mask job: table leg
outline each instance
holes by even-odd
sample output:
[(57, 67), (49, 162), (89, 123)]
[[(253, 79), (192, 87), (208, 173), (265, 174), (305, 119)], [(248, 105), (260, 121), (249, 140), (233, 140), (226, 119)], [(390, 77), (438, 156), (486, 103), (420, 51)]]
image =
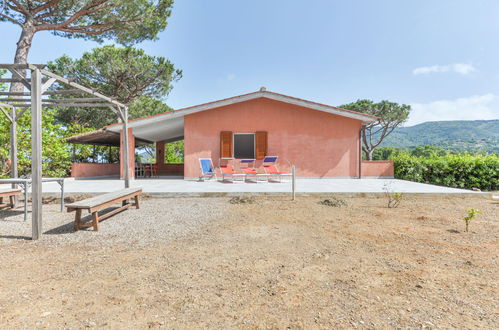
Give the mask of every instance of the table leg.
[(60, 182), (59, 182), (61, 190), (61, 212), (63, 212), (64, 208), (64, 181)]
[(23, 184), (24, 190), (24, 221), (28, 220), (27, 219), (27, 215), (28, 199), (28, 194), (27, 183), (25, 183)]

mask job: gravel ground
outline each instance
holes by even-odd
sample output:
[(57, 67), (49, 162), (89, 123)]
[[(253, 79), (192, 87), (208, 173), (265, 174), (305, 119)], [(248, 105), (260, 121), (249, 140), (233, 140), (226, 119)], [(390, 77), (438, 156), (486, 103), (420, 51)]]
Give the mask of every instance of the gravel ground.
[[(99, 233), (88, 230), (71, 233), (72, 215), (58, 213), (58, 205), (46, 205), (46, 234), (37, 242), (5, 237), (29, 235), (29, 226), (16, 216), (0, 220), (0, 293), (0, 329), (78, 329), (82, 328), (137, 329), (155, 328), (176, 329), (318, 329), (392, 329), (496, 329), (499, 322), (498, 260), (499, 224), (499, 204), (480, 197), (404, 197), (399, 208), (387, 208), (385, 198), (345, 198), (343, 203), (328, 195), (329, 203), (318, 197), (300, 197), (294, 202), (279, 197), (264, 197), (245, 199), (215, 198), (145, 199), (140, 210), (131, 209), (103, 221)], [(484, 211), (470, 225), (470, 232), (465, 232), (462, 218), (471, 207)]]
[[(220, 219), (227, 207), (227, 203), (223, 200), (215, 198), (142, 198), (140, 210), (133, 207), (102, 221), (97, 234), (92, 228), (86, 228), (74, 233), (73, 226), (75, 213), (60, 212), (60, 206), (57, 201), (43, 205), (43, 235), (41, 240), (35, 244), (59, 245), (84, 243), (91, 245), (109, 245), (120, 243), (142, 246), (157, 242), (167, 242), (185, 235), (210, 221)], [(0, 244), (16, 243), (19, 239), (31, 239), (31, 213), (28, 214), (28, 220), (24, 221), (22, 209), (16, 211), (6, 210), (0, 212)], [(90, 215), (84, 212), (82, 221), (91, 221)], [(105, 211), (114, 209), (110, 208)]]

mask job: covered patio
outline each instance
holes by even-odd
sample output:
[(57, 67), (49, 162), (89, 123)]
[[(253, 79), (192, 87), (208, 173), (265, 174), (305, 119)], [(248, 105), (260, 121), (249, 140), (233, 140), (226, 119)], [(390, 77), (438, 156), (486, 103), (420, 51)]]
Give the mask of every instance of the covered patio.
[[(149, 140), (142, 137), (138, 136), (136, 131), (131, 128), (129, 130), (129, 153), (130, 177), (137, 179), (144, 178), (183, 177), (183, 163), (170, 164), (166, 162), (165, 156), (166, 150), (166, 143), (177, 141), (182, 139), (172, 141), (158, 140), (163, 136), (159, 134), (152, 136), (153, 140)], [(72, 162), (71, 177), (75, 178), (124, 177), (123, 144), (124, 135), (122, 130), (113, 130), (104, 128), (95, 131), (79, 134), (66, 139), (67, 142), (77, 145), (106, 146), (110, 148), (119, 148), (120, 152), (120, 159), (116, 159), (116, 162)], [(152, 147), (154, 144), (155, 158), (155, 162), (139, 162), (136, 158), (136, 149), (142, 147)]]

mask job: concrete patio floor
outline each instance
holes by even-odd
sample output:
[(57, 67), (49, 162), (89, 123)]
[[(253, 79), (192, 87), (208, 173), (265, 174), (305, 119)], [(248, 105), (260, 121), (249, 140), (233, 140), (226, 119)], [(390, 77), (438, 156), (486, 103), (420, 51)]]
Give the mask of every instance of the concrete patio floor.
[[(144, 193), (160, 196), (180, 196), (184, 195), (193, 196), (252, 194), (282, 194), (291, 192), (291, 181), (284, 182), (236, 183), (224, 183), (217, 181), (186, 181), (182, 179), (170, 178), (160, 178), (158, 179), (138, 179), (131, 182), (131, 187), (142, 187)], [(421, 194), (477, 194), (470, 190), (450, 188), (395, 179), (296, 179), (296, 194), (344, 193), (342, 194), (380, 193), (384, 192), (383, 188), (388, 184), (391, 191), (395, 192)], [(95, 194), (109, 192), (124, 188), (124, 182), (117, 179), (106, 179), (80, 180), (68, 179), (65, 183), (65, 189), (66, 195), (85, 194)], [(43, 183), (43, 194), (58, 196), (60, 189), (57, 183)]]

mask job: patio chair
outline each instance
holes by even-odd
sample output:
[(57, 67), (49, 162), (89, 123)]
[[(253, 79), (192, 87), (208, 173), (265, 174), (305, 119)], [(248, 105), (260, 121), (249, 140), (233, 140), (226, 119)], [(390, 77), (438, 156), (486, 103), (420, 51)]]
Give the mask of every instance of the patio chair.
[(219, 162), (219, 165), (222, 177), (222, 181), (225, 181), (226, 176), (227, 177), (231, 178), (231, 182), (235, 183), (237, 178), (240, 178), (243, 183), (245, 180), (246, 174), (241, 172), (236, 172), (234, 168), (230, 163), (235, 159), (229, 158), (221, 158)]
[(211, 158), (201, 158), (199, 159), (200, 165), (200, 170), (201, 174), (198, 180), (203, 181), (205, 177), (206, 178), (212, 179), (213, 178), (217, 179), (216, 175), (216, 171)]
[(135, 176), (136, 178), (141, 177), (145, 176), (144, 175), (143, 167), (142, 164), (138, 163), (135, 163)]
[(158, 165), (156, 164), (145, 164), (147, 165), (145, 168), (144, 176), (154, 177), (158, 177)]
[(258, 172), (258, 171), (255, 165), (255, 159), (241, 159), (240, 162), (240, 168), (245, 175), (246, 173), (246, 179), (250, 177), (254, 177), (255, 181), (255, 182), (259, 183), (259, 179), (264, 181), (268, 179), (268, 175), (265, 173)]
[(279, 178), (279, 182), (282, 182), (282, 177), (291, 177), (293, 173), (279, 171), (279, 170), (276, 163), (277, 163), (278, 156), (266, 156), (263, 161), (262, 165), (265, 172), (268, 176), (269, 181), (271, 177), (277, 177)]

